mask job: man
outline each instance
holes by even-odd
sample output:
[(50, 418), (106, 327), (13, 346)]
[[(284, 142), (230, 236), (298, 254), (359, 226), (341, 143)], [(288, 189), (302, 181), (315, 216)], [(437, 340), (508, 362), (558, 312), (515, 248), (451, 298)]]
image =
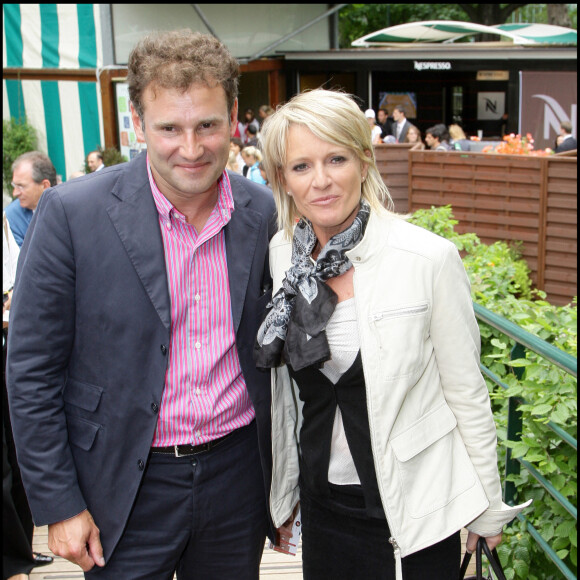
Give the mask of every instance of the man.
[(393, 110), (393, 119), (394, 121), (391, 126), (392, 135), (394, 136), (397, 143), (404, 143), (408, 130), (411, 125), (411, 123), (407, 120), (405, 111), (403, 105), (397, 105)]
[(556, 147), (555, 152), (560, 153), (565, 151), (569, 151), (577, 149), (577, 141), (572, 134), (572, 123), (565, 121), (560, 124), (560, 134), (563, 138), (559, 145)]
[(12, 163), (12, 184), (14, 201), (6, 207), (5, 214), (16, 242), (21, 248), (29, 225), (32, 219), (33, 213), (37, 206), (41, 196), (46, 189), (57, 184), (57, 176), (56, 171), (49, 157), (40, 151), (31, 151), (21, 155)]
[(383, 139), (388, 135), (392, 133), (391, 129), (393, 122), (392, 118), (389, 118), (387, 110), (381, 108), (377, 112), (377, 123), (381, 128), (381, 139)]
[(132, 118), (138, 136), (145, 140), (148, 150), (128, 163), (116, 165), (87, 178), (70, 181), (44, 194), (26, 241), (14, 293), (9, 336), (8, 380), (15, 437), (35, 524), (49, 526), (49, 548), (99, 579), (164, 578), (222, 578), (257, 579), (266, 533), (273, 537), (273, 528), (266, 512), (271, 473), (270, 375), (257, 370), (251, 356), (257, 330), (271, 296), (267, 246), (276, 226), (271, 191), (240, 176), (224, 172), (237, 116), (238, 63), (216, 38), (186, 30), (150, 35), (138, 43), (128, 60), (128, 79)]
[(96, 150), (89, 153), (87, 160), (87, 164), (89, 168), (90, 172), (96, 172), (102, 170), (105, 166), (103, 160), (103, 156), (100, 151)]
[(430, 150), (444, 151), (448, 151), (452, 149), (451, 145), (449, 143), (449, 134), (447, 128), (444, 124), (436, 124), (435, 126), (431, 127), (426, 130), (425, 141)]

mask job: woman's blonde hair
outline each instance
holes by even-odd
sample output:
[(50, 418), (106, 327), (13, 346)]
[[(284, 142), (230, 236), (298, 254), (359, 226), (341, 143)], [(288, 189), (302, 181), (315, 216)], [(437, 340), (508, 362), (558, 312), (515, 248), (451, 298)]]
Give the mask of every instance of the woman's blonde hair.
[(463, 130), (460, 126), (456, 124), (453, 124), (448, 127), (449, 134), (451, 138), (451, 139), (456, 140), (466, 139), (466, 136)]
[(263, 158), (261, 152), (257, 147), (253, 146), (247, 146), (242, 149), (242, 153), (245, 155), (252, 156), (256, 159), (257, 162), (261, 162)]
[(376, 165), (370, 127), (363, 113), (351, 96), (344, 93), (321, 89), (316, 89), (296, 95), (286, 104), (279, 107), (273, 115), (265, 119), (260, 135), (261, 148), (264, 154), (264, 165), (274, 196), (278, 213), (278, 227), (286, 232), (287, 236), (291, 238), (296, 219), (301, 217), (292, 197), (288, 195), (284, 187), (283, 169), (286, 163), (286, 151), (289, 128), (293, 125), (304, 126), (321, 140), (346, 148), (354, 153), (359, 160), (368, 166), (367, 176), (362, 184), (361, 195), (370, 204), (374, 211), (392, 210), (393, 202)]

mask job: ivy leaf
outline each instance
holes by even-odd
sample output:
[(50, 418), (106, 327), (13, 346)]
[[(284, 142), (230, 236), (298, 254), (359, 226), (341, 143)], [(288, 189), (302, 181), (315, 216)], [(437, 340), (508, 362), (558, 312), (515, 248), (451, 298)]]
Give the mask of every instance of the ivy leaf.
[(551, 411), (552, 409), (552, 405), (546, 404), (542, 404), (534, 406), (531, 413), (534, 415), (543, 415)]

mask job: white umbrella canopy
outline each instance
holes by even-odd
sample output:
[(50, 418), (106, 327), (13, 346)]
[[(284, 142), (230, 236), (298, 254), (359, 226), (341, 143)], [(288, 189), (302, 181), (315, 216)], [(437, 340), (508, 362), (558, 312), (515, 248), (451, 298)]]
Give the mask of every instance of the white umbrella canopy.
[(358, 47), (383, 46), (394, 43), (412, 43), (449, 42), (470, 35), (483, 33), (492, 34), (511, 39), (514, 43), (523, 45), (544, 44), (577, 44), (577, 31), (564, 27), (541, 24), (506, 24), (490, 26), (467, 22), (434, 20), (403, 24), (383, 29), (366, 35), (352, 42), (351, 46)]

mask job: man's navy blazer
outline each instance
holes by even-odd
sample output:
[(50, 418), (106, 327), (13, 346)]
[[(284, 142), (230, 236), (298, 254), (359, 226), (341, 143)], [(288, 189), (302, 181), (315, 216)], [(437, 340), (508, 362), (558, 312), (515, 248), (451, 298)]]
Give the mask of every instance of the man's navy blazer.
[[(160, 225), (148, 178), (145, 153), (128, 163), (117, 165), (44, 191), (21, 251), (10, 316), (7, 374), (10, 412), (21, 471), (35, 523), (43, 525), (67, 519), (88, 508), (99, 528), (106, 561), (110, 556), (121, 535), (139, 488), (156, 426), (165, 380), (170, 340), (170, 300)], [(271, 191), (230, 172), (235, 207), (230, 221), (224, 228), (234, 328), (242, 370), (255, 411), (264, 480), (265, 500), (269, 495), (271, 473), (270, 372), (256, 370), (252, 355), (255, 337), (272, 292), (267, 248), (275, 227), (275, 207)]]

